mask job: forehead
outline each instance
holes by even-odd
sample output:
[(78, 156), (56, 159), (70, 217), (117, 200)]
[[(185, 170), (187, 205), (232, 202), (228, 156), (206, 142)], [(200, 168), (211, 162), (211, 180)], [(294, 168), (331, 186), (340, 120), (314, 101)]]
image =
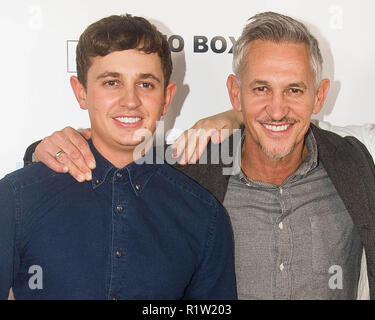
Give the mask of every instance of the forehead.
[(249, 76), (254, 76), (281, 75), (286, 76), (288, 75), (301, 78), (308, 78), (313, 77), (313, 72), (312, 68), (310, 51), (307, 45), (303, 43), (280, 42), (278, 43), (270, 41), (259, 40), (255, 40), (248, 45), (245, 56), (244, 71)]
[(138, 74), (151, 73), (155, 74), (163, 78), (163, 73), (161, 60), (157, 53), (150, 53), (150, 54), (134, 49), (128, 49), (130, 50), (115, 51), (103, 57), (99, 56), (91, 58), (91, 65), (88, 71), (88, 78), (102, 72), (115, 72), (125, 76), (130, 76)]

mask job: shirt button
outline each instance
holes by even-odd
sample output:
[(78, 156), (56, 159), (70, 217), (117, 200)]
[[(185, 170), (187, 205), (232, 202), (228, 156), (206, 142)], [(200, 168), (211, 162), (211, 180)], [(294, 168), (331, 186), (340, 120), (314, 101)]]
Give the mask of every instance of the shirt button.
[(279, 267), (281, 272), (282, 271), (284, 270), (284, 265), (282, 262)]
[(123, 255), (122, 254), (121, 251), (116, 251), (116, 257), (119, 258)]
[(123, 176), (121, 172), (117, 172), (116, 175), (116, 177), (120, 179), (121, 177), (122, 179), (122, 175)]
[(138, 183), (135, 187), (137, 191), (139, 191), (141, 187)]
[(279, 225), (278, 225), (280, 230), (283, 230), (283, 223), (281, 222), (280, 221)]
[(283, 193), (283, 188), (280, 187), (279, 191), (282, 196)]
[(116, 208), (117, 211), (119, 212), (123, 211), (123, 206), (119, 205), (117, 205)]
[(96, 178), (95, 183), (97, 186), (100, 182), (100, 180), (98, 179), (97, 180)]

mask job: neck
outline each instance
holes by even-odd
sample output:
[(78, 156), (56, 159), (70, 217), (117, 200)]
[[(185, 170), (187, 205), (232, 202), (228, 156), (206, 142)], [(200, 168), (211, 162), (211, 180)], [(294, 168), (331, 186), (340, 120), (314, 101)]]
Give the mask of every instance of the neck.
[(92, 139), (93, 144), (99, 153), (114, 166), (119, 169), (124, 167), (142, 157), (152, 145), (152, 141), (142, 142), (142, 148), (139, 152), (135, 152), (136, 146), (126, 146), (118, 145), (115, 143), (111, 144), (107, 144), (102, 141), (93, 134)]
[(243, 145), (241, 157), (241, 167), (246, 176), (254, 180), (265, 182), (280, 186), (286, 179), (296, 171), (306, 158), (307, 154), (307, 149), (303, 142), (297, 145), (296, 145), (292, 152), (283, 158), (277, 159), (272, 159), (263, 152), (259, 146), (247, 142), (246, 137)]

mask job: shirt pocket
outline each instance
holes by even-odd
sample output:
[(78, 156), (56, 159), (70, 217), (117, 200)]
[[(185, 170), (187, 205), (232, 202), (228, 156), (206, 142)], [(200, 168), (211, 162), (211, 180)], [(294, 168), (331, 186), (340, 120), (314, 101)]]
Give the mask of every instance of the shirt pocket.
[(332, 266), (339, 266), (344, 270), (347, 265), (350, 265), (355, 257), (352, 253), (360, 250), (360, 240), (348, 211), (343, 210), (338, 212), (332, 213), (332, 212), (316, 215), (310, 217), (312, 244), (312, 267), (313, 273), (328, 276)]

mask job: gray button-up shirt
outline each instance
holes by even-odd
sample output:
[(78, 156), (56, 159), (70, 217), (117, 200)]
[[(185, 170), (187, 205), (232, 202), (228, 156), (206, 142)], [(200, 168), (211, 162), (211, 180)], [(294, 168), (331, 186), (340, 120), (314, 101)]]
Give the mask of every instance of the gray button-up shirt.
[(362, 245), (350, 216), (323, 166), (319, 163), (316, 143), (313, 133), (309, 131), (305, 140), (308, 152), (307, 158), (295, 173), (289, 177), (279, 186), (250, 179), (241, 172), (230, 178), (224, 204), (230, 216), (234, 234), (236, 274), (239, 299), (355, 299), (357, 294)]

